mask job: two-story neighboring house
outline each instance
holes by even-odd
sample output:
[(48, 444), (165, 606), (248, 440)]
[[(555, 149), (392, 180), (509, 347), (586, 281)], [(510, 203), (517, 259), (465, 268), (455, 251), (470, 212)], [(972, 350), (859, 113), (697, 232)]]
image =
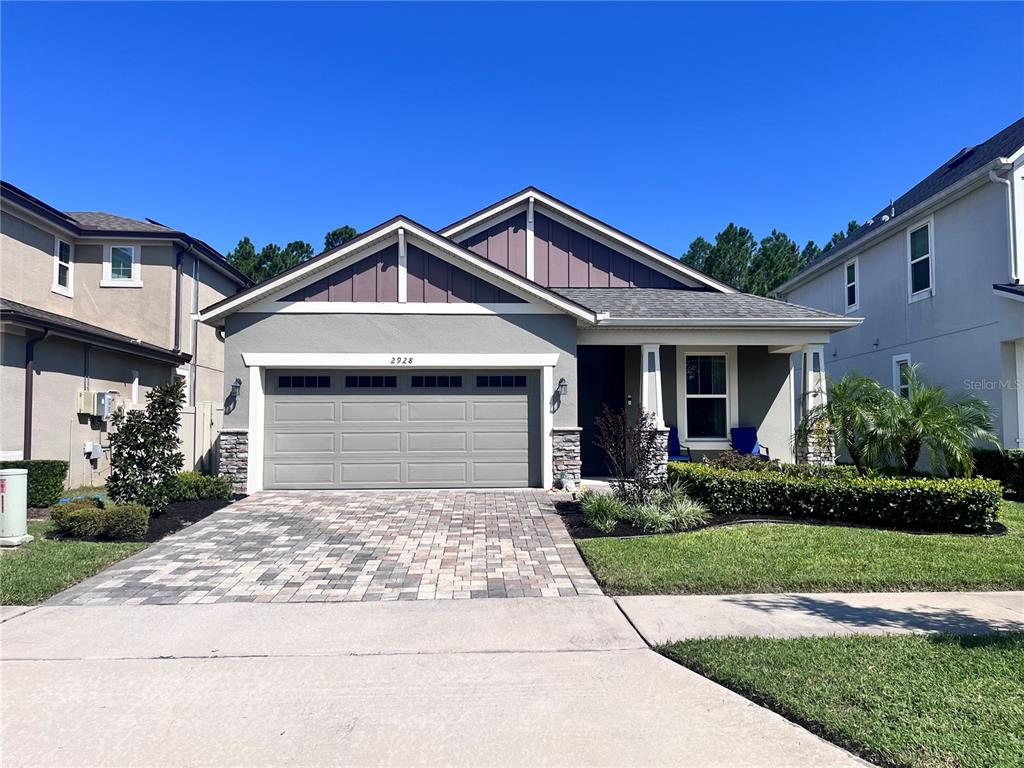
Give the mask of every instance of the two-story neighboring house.
[(1023, 118), (982, 143), (963, 149), (778, 289), (785, 300), (835, 313), (862, 316), (865, 322), (834, 336), (823, 352), (827, 373), (837, 378), (854, 369), (899, 390), (903, 366), (921, 363), (921, 375), (930, 383), (945, 385), (952, 394), (970, 392), (990, 401), (1004, 446), (1011, 448), (1024, 447), (1024, 292), (1020, 246), (1024, 233), (1024, 122)]
[(181, 436), (188, 467), (204, 464), (215, 437), (210, 418), (223, 404), (223, 345), (213, 329), (198, 322), (198, 309), (236, 293), (250, 282), (209, 245), (187, 234), (151, 220), (136, 220), (106, 213), (61, 211), (4, 181), (0, 187), (0, 321), (2, 325), (0, 456), (4, 459), (68, 459), (70, 485), (103, 483), (108, 467), (106, 406), (143, 406), (148, 389), (181, 376), (186, 382), (187, 400)]

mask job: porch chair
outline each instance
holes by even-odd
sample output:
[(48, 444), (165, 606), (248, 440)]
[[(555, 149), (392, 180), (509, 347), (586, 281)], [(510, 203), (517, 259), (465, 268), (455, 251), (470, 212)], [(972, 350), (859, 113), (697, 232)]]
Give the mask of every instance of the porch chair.
[(754, 455), (765, 461), (770, 460), (769, 449), (761, 445), (758, 439), (757, 430), (755, 427), (738, 427), (730, 429), (732, 448), (738, 453), (744, 455)]
[(691, 462), (692, 458), (690, 448), (685, 446), (680, 445), (678, 427), (669, 427), (668, 440), (668, 461)]

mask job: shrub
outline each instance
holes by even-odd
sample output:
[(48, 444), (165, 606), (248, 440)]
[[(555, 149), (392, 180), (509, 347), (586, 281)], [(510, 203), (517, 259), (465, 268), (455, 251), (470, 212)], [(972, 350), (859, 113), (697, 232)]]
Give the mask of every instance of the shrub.
[(798, 518), (812, 518), (913, 530), (976, 531), (986, 530), (997, 519), (1001, 497), (1001, 486), (997, 481), (982, 479), (916, 479), (881, 477), (803, 477), (777, 473), (721, 470), (707, 465), (674, 463), (669, 466), (670, 479), (686, 482), (689, 493), (704, 504), (712, 514), (767, 515)]
[(581, 497), (581, 504), (584, 522), (595, 529), (602, 533), (610, 533), (615, 527), (623, 515), (623, 505), (617, 497), (610, 493), (600, 494), (585, 490)]
[(134, 410), (127, 413), (118, 409), (112, 420), (116, 431), (111, 434), (111, 470), (107, 485), (107, 492), (112, 499), (120, 503), (142, 503), (158, 513), (166, 503), (171, 480), (182, 468), (185, 459), (180, 451), (177, 433), (180, 422), (180, 412), (184, 399), (184, 381), (178, 380), (153, 388), (147, 395), (147, 404), (144, 411)]
[(738, 471), (781, 471), (781, 463), (777, 460), (770, 460), (766, 461), (759, 457), (751, 454), (741, 454), (734, 450), (726, 450), (709, 459), (705, 457), (704, 462), (721, 469), (728, 469)]
[(628, 520), (638, 529), (651, 533), (664, 533), (673, 530), (671, 521), (663, 508), (663, 492), (656, 490), (651, 493), (648, 501), (626, 507), (625, 513)]
[(233, 489), (231, 479), (225, 476), (214, 476), (194, 471), (187, 471), (179, 473), (170, 480), (167, 493), (169, 501), (188, 501), (214, 499), (230, 499)]
[(596, 421), (597, 434), (595, 442), (607, 455), (610, 469), (615, 477), (614, 485), (616, 494), (626, 505), (644, 502), (660, 481), (656, 472), (665, 458), (665, 450), (654, 414), (640, 408), (635, 419), (631, 419), (625, 409), (611, 411), (606, 405), (601, 415)]
[(69, 467), (69, 462), (60, 460), (22, 460), (0, 462), (0, 469), (27, 469), (27, 506), (39, 508), (50, 507), (58, 501), (64, 489)]
[(1024, 495), (1024, 450), (1015, 450), (1005, 451), (1005, 483), (1007, 490), (1017, 495)]
[(710, 518), (708, 511), (700, 502), (688, 496), (672, 497), (664, 505), (664, 510), (672, 530), (679, 531), (691, 530), (707, 523)]
[(1005, 484), (1007, 477), (1008, 464), (1010, 460), (1009, 454), (1013, 452), (1006, 452), (996, 449), (974, 448), (972, 454), (975, 475), (1003, 482)]
[(142, 538), (148, 530), (149, 516), (149, 509), (141, 505), (109, 506), (105, 507), (85, 506), (80, 502), (73, 502), (53, 508), (51, 512), (52, 519), (58, 530), (66, 536), (83, 539), (132, 540)]

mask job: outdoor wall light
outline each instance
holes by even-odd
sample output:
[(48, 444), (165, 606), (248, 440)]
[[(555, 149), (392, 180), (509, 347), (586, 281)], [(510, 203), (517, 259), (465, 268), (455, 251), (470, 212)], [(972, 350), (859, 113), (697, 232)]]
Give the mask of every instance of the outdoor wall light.
[(564, 378), (560, 378), (558, 385), (558, 391), (559, 395), (563, 397), (567, 395), (568, 391), (568, 381)]
[(230, 390), (231, 396), (237, 398), (240, 392), (242, 382), (240, 378), (236, 378), (232, 384)]

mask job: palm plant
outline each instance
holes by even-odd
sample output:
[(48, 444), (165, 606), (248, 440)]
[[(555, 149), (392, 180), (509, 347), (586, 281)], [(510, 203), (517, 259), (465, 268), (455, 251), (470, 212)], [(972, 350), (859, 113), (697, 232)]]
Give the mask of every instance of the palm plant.
[(969, 476), (974, 472), (972, 445), (983, 443), (999, 446), (998, 438), (994, 431), (990, 406), (987, 401), (972, 395), (961, 395), (951, 399), (943, 386), (926, 384), (920, 376), (917, 364), (903, 368), (901, 374), (907, 395), (902, 395), (886, 390), (886, 403), (875, 414), (871, 438), (868, 442), (866, 459), (891, 460), (902, 475), (909, 475), (914, 471), (923, 449), (927, 451), (932, 472)]
[(873, 443), (875, 424), (879, 411), (885, 407), (888, 391), (874, 379), (854, 371), (848, 371), (838, 381), (828, 376), (828, 400), (809, 409), (795, 430), (794, 441), (797, 446), (805, 448), (812, 442), (823, 443), (832, 447), (837, 452), (846, 451), (859, 474), (866, 475), (872, 456), (879, 452)]

